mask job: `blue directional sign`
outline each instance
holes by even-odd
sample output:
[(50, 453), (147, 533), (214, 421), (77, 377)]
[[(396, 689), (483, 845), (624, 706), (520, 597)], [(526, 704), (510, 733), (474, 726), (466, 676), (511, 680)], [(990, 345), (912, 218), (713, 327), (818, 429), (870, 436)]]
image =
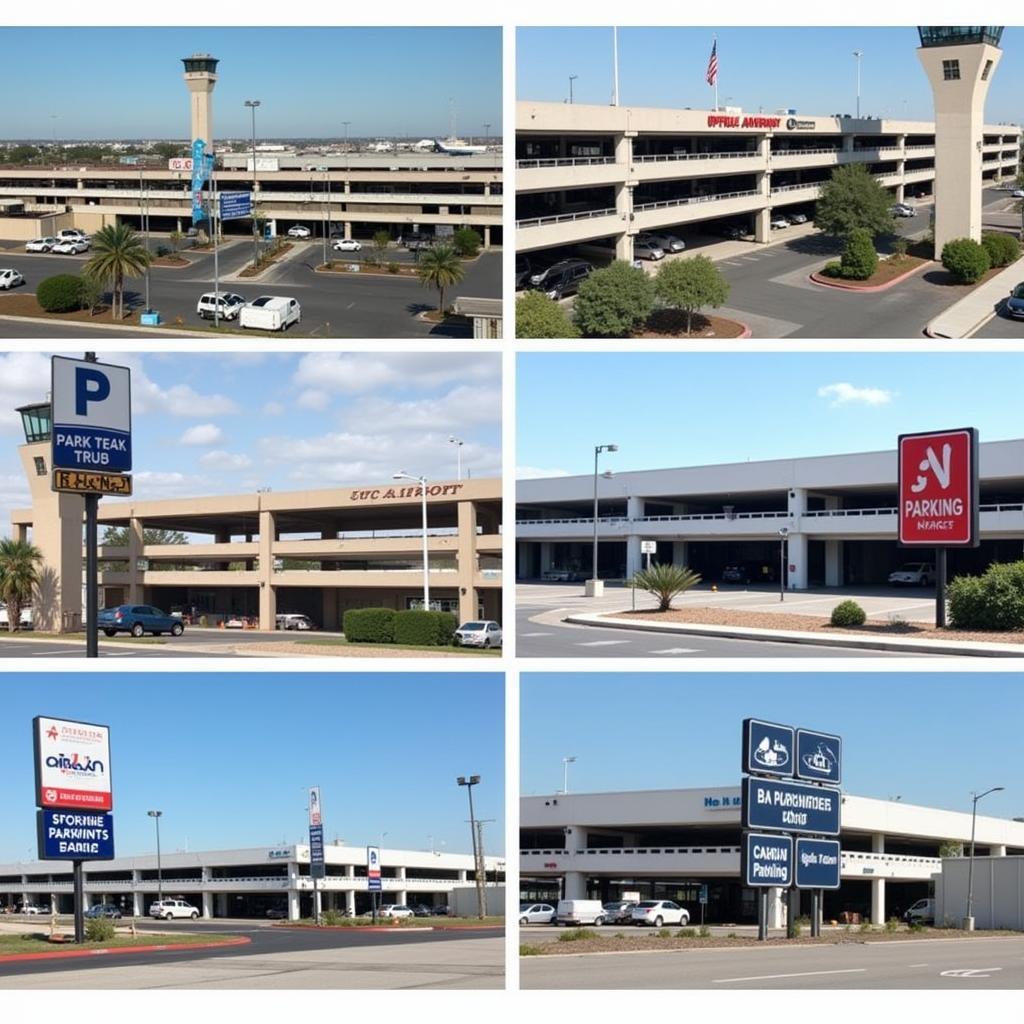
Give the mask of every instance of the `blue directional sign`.
[(377, 847), (367, 847), (367, 859), (368, 891), (375, 892), (380, 892), (382, 889), (380, 856), (380, 849)]
[(797, 837), (795, 845), (795, 880), (797, 888), (818, 889), (836, 889), (840, 888), (841, 854), (839, 841)]
[(840, 832), (840, 817), (841, 795), (839, 790), (814, 786), (803, 783), (747, 777), (743, 780), (742, 799), (742, 824), (744, 828), (773, 830), (783, 832), (830, 836), (838, 836)]
[(797, 728), (796, 733), (796, 778), (837, 786), (841, 784), (841, 763), (842, 741), (838, 736)]
[(252, 212), (252, 197), (250, 192), (226, 192), (220, 194), (220, 219), (225, 220), (251, 217)]
[(105, 812), (53, 810), (37, 810), (38, 853), (40, 860), (113, 860), (114, 855), (113, 815)]
[(120, 472), (130, 471), (132, 466), (131, 429), (130, 370), (126, 367), (55, 356), (51, 359), (52, 429), (51, 463), (55, 469), (94, 470)]
[(788, 887), (792, 884), (793, 874), (793, 837), (752, 832), (744, 834), (741, 849), (741, 873), (743, 884), (749, 887)]
[(742, 771), (746, 773), (782, 777), (792, 777), (794, 773), (794, 731), (791, 727), (749, 718), (743, 721), (743, 758)]

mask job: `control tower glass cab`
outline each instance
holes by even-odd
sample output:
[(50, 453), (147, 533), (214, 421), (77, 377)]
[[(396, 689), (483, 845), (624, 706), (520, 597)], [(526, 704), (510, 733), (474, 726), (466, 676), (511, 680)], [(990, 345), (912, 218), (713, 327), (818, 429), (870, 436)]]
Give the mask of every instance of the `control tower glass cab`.
[(192, 54), (194, 55), (182, 59), (185, 69), (185, 74), (198, 73), (215, 76), (219, 59), (215, 58), (208, 54)]
[(1000, 43), (1003, 27), (989, 27), (971, 26), (965, 27), (937, 26), (935, 27), (918, 27), (921, 46), (925, 48), (983, 43), (998, 47)]

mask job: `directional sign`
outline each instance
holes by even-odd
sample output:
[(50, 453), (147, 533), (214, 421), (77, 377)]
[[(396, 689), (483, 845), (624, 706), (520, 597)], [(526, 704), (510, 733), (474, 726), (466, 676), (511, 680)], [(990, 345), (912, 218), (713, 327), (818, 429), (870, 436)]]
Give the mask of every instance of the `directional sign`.
[(838, 786), (841, 781), (841, 758), (842, 740), (838, 736), (797, 728), (796, 733), (796, 778)]
[(380, 851), (378, 847), (367, 847), (368, 891), (374, 892), (378, 892), (382, 890), (381, 874)]
[(113, 860), (115, 855), (114, 848), (113, 815), (103, 812), (37, 810), (38, 853), (40, 860)]
[(797, 888), (818, 889), (838, 889), (840, 885), (841, 855), (840, 844), (838, 840), (822, 840), (803, 837), (797, 837), (795, 843), (795, 883)]
[(132, 467), (131, 429), (130, 370), (126, 367), (55, 356), (52, 360), (52, 464), (54, 468), (116, 472), (128, 472)]
[(226, 192), (220, 194), (220, 219), (225, 220), (251, 217), (252, 212), (252, 197), (250, 192)]
[(654, 540), (641, 540), (641, 554), (657, 554), (657, 542)]
[(55, 491), (90, 494), (105, 494), (127, 496), (132, 495), (132, 477), (124, 474), (60, 469), (55, 469), (51, 488)]
[(699, 891), (699, 896), (698, 903), (706, 906), (708, 902), (708, 884), (701, 884)]
[(749, 718), (743, 721), (743, 758), (742, 771), (746, 773), (784, 777), (792, 777), (794, 773), (794, 728), (786, 726)]
[(788, 887), (792, 884), (793, 872), (793, 837), (758, 833), (744, 833), (741, 849), (741, 875), (744, 885), (751, 887)]
[(898, 492), (899, 496), (898, 541), (902, 547), (976, 547), (980, 543), (979, 530), (978, 434), (973, 427), (952, 430), (900, 435), (898, 439)]
[(109, 728), (103, 725), (38, 716), (33, 719), (36, 801), (38, 807), (95, 811), (108, 811), (112, 809), (112, 795), (110, 763)]
[(828, 836), (838, 836), (840, 832), (840, 815), (841, 795), (839, 790), (819, 787), (802, 783), (748, 777), (743, 780), (742, 824), (744, 828), (761, 829)]
[(168, 159), (168, 169), (172, 171), (191, 171), (193, 168), (193, 162), (191, 158), (185, 158), (177, 157)]

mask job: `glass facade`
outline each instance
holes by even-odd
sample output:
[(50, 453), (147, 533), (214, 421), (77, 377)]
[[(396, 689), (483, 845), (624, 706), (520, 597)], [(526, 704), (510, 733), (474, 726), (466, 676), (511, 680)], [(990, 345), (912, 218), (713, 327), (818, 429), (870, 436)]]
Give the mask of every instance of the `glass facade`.
[(52, 412), (50, 403), (40, 403), (32, 405), (21, 407), (16, 410), (21, 416), (26, 443), (32, 443), (49, 440), (51, 436)]
[(945, 26), (935, 26), (931, 27), (918, 27), (921, 47), (931, 47), (961, 45), (980, 43), (986, 43), (995, 46), (999, 46), (1003, 28), (974, 26), (963, 27)]

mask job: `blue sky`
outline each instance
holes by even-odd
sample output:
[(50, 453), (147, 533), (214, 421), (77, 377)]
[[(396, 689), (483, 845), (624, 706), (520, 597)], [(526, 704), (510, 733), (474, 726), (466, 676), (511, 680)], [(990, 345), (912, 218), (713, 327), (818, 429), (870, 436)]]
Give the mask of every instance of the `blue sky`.
[(1006, 791), (989, 795), (979, 807), (992, 816), (1024, 816), (1024, 770), (1020, 757), (1020, 723), (1024, 718), (1024, 681), (1020, 674), (820, 673), (789, 674), (615, 673), (521, 674), (521, 790), (523, 795), (550, 794), (562, 788), (562, 757), (575, 755), (579, 759), (570, 768), (569, 792), (740, 785), (741, 720), (751, 716), (841, 735), (843, 739), (843, 789), (855, 795), (970, 811), (970, 793), (1001, 784)]
[(0, 792), (5, 824), (0, 837), (0, 861), (35, 858), (31, 719), (40, 714), (105, 724), (110, 727), (116, 849), (122, 855), (151, 851), (155, 845), (148, 809), (162, 809), (161, 836), (164, 851), (235, 848), (301, 841), (307, 833), (306, 787), (321, 785), (326, 841), (338, 837), (355, 846), (378, 842), (383, 830), (385, 847), (429, 850), (432, 835), (437, 849), (466, 853), (471, 847), (466, 791), (455, 784), (458, 775), (481, 774), (473, 795), (477, 817), (496, 820), (484, 827), (488, 852), (504, 851), (504, 703), (502, 677), (499, 673), (338, 674), (212, 673), (88, 676), (35, 673), (5, 678), (3, 699), (6, 767)]
[[(718, 34), (719, 102), (755, 112), (794, 107), (804, 115), (856, 112), (856, 64), (852, 51), (862, 50), (861, 112), (877, 116), (932, 120), (933, 112), (930, 87), (914, 52), (919, 44), (916, 27), (726, 28), (625, 27), (619, 29), (620, 101), (621, 105), (708, 108), (714, 105), (714, 92), (704, 80), (714, 35)], [(517, 99), (562, 101), (568, 98), (568, 76), (575, 73), (574, 102), (609, 104), (612, 88), (612, 33), (610, 28), (544, 28), (517, 29)], [(1020, 121), (1024, 110), (1024, 28), (1006, 28), (1002, 41), (1004, 56), (991, 85), (985, 112), (989, 121)]]
[[(0, 138), (51, 138), (56, 120), (57, 139), (185, 138), (189, 129), (189, 102), (180, 59), (199, 51), (220, 58), (214, 97), (214, 125), (216, 138), (250, 136), (250, 112), (243, 107), (245, 98), (258, 98), (257, 131), (261, 137), (344, 137), (343, 120), (349, 120), (351, 137), (409, 134), (413, 138), (448, 135), (450, 98), (454, 99), (460, 135), (481, 135), (488, 121), (493, 135), (501, 131), (501, 31), (494, 28), (203, 28), (75, 28), (4, 28), (0, 94), (19, 98), (5, 110)], [(41, 67), (75, 66), (76, 74), (40, 74)]]
[(517, 377), (517, 477), (592, 473), (594, 444), (617, 443), (621, 450), (605, 457), (604, 467), (619, 471), (892, 449), (900, 432), (962, 426), (977, 426), (982, 441), (1024, 437), (1019, 410), (1024, 355), (986, 353), (714, 354), (712, 353), (532, 353), (519, 355)]
[[(448, 436), (462, 438), (463, 476), (500, 476), (501, 371), (499, 354), (427, 353), (199, 354), (101, 354), (100, 361), (132, 367), (132, 390), (135, 498), (143, 499), (251, 492), (267, 486), (277, 491), (321, 488), (390, 480), (394, 472), (406, 470), (436, 480), (457, 478), (456, 452)], [(28, 491), (16, 448), (24, 440), (15, 407), (46, 398), (50, 384), (50, 355), (26, 352), (0, 354), (0, 535), (9, 532), (10, 509), (29, 505)]]

